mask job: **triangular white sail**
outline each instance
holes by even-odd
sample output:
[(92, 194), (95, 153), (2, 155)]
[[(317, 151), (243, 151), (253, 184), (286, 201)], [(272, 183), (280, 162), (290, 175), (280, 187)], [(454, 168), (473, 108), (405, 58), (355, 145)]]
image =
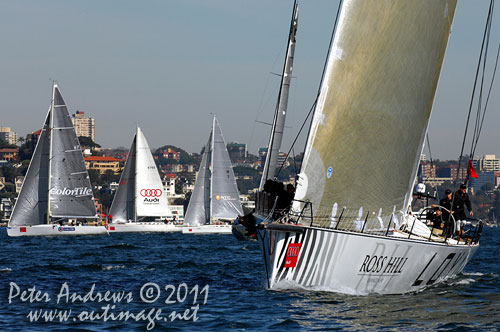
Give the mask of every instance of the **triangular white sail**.
[(238, 189), (231, 163), (221, 129), (215, 116), (213, 116), (212, 129), (206, 146), (203, 155), (192, 196), (189, 203), (185, 219), (186, 223), (190, 225), (202, 225), (216, 219), (234, 219), (239, 215), (243, 215)]
[(234, 219), (239, 215), (243, 215), (243, 213), (236, 181), (227, 149), (219, 124), (215, 116), (213, 118), (212, 141), (211, 179), (211, 219)]
[(137, 127), (136, 135), (134, 137), (125, 166), (121, 176), (119, 186), (114, 198), (110, 209), (110, 213), (113, 223), (135, 221), (139, 218), (144, 217), (165, 217), (170, 214), (168, 200), (163, 189), (163, 185), (150, 149), (146, 139), (141, 129)]
[(48, 180), (49, 156), (50, 142), (49, 135), (50, 109), (49, 109), (42, 129), (23, 183), (21, 190), (19, 194), (8, 224), (10, 226), (36, 225), (40, 224), (47, 223), (48, 201)]
[(456, 5), (456, 1), (372, 1), (350, 0), (343, 3), (334, 40), (330, 52), (319, 98), (309, 136), (295, 198), (311, 202), (316, 222), (328, 222), (333, 204), (357, 210), (362, 206), (366, 213), (382, 210), (381, 216), (387, 221), (395, 206), (397, 211), (405, 212), (431, 110)]
[(97, 216), (90, 180), (84, 163), (83, 156), (78, 139), (66, 106), (58, 86), (54, 82), (53, 87), (53, 96), (50, 109), (47, 115), (20, 193), (8, 226), (36, 225), (49, 223), (50, 217), (57, 218), (96, 218)]
[(164, 192), (163, 185), (150, 149), (141, 129), (137, 126), (136, 141), (136, 200), (136, 210), (137, 216), (146, 216), (165, 217), (170, 214), (169, 209), (168, 200)]
[(266, 158), (261, 179), (260, 188), (261, 192), (263, 190), (265, 182), (269, 179), (273, 179), (276, 172), (276, 168), (282, 166), (277, 164), (284, 130), (288, 101), (293, 66), (296, 36), (298, 24), (298, 6), (295, 2), (290, 29), (286, 57), (284, 65), (279, 95), (272, 127)]
[(116, 223), (125, 223), (130, 220), (134, 220), (136, 217), (135, 202), (135, 192), (136, 180), (135, 176), (136, 150), (136, 137), (135, 135), (124, 167), (121, 175), (118, 188), (114, 196), (110, 209), (109, 214), (111, 217), (111, 222)]
[(199, 171), (195, 183), (194, 189), (190, 199), (185, 217), (186, 223), (190, 225), (202, 225), (210, 222), (210, 183), (211, 173), (209, 167), (211, 152), (210, 148), (211, 144), (211, 134), (204, 149)]

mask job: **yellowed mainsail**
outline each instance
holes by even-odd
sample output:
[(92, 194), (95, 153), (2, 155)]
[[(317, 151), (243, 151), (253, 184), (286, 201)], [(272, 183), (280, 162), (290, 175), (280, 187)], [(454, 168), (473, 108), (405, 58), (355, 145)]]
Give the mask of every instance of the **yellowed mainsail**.
[(343, 208), (353, 209), (363, 220), (367, 214), (378, 220), (387, 220), (394, 211), (405, 211), (410, 197), (417, 165), (427, 127), (456, 5), (456, 0), (421, 0), (417, 1), (399, 0), (347, 0), (343, 3), (334, 39), (331, 47), (316, 109), (306, 148), (304, 162), (297, 187), (296, 199), (312, 202), (314, 220), (323, 225), (338, 216)]

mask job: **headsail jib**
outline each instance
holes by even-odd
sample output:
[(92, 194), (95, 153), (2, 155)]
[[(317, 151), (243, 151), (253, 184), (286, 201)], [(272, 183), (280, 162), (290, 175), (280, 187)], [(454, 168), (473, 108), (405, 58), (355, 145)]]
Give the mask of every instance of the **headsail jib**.
[(456, 5), (456, 1), (407, 2), (403, 1), (390, 2), (350, 0), (343, 4), (328, 61), (305, 153), (304, 161), (297, 188), (296, 199), (313, 202), (314, 215), (330, 215), (333, 204), (376, 213), (382, 208), (382, 217), (404, 209), (406, 194), (411, 190), (412, 178), (430, 114)]

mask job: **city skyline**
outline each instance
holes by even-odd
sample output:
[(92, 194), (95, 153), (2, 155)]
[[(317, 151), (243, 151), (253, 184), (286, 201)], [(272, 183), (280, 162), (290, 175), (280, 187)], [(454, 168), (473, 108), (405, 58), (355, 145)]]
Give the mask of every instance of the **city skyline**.
[[(217, 114), (226, 141), (246, 143), (250, 153), (257, 154), (257, 148), (268, 145), (269, 127), (254, 121), (271, 122), (279, 86), (279, 77), (271, 73), (281, 73), (293, 1), (253, 2), (220, 0), (208, 2), (184, 1), (150, 1), (145, 5), (131, 1), (87, 2), (43, 1), (22, 0), (3, 3), (0, 24), (4, 31), (11, 32), (0, 37), (5, 50), (1, 63), (0, 97), (3, 101), (1, 126), (11, 127), (21, 137), (40, 128), (50, 101), (51, 79), (57, 79), (71, 115), (80, 109), (96, 120), (96, 142), (105, 147), (127, 147), (137, 124), (141, 125), (153, 149), (168, 144), (199, 153), (210, 130), (211, 113)], [(458, 159), (489, 1), (471, 3), (459, 1), (437, 91), (429, 131), (433, 159)], [(337, 1), (299, 2), (299, 23), (294, 71), (291, 89), (286, 131), (282, 151), (287, 151), (315, 98), (338, 5)], [(497, 81), (493, 88), (485, 124), (476, 154), (500, 154), (500, 134), (494, 123), (500, 123), (500, 86)], [(500, 37), (497, 7), (492, 27), (489, 71), (486, 81), (488, 85)], [(296, 154), (303, 151), (306, 129), (295, 147)], [(464, 150), (467, 154), (470, 146), (469, 139)], [(430, 155), (426, 146), (423, 153)]]

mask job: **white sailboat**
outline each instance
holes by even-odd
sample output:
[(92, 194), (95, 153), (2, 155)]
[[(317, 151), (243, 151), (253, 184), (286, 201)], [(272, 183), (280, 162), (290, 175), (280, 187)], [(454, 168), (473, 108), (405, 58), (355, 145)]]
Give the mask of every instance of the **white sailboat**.
[[(303, 288), (354, 294), (394, 294), (418, 291), (461, 272), (478, 247), (481, 225), (465, 240), (436, 236), (410, 209), (414, 181), (449, 35), (456, 5), (456, 0), (412, 1), (399, 0), (381, 1), (344, 0), (330, 50), (300, 173), (292, 212), (276, 221), (258, 224), (258, 237), (263, 249), (268, 285), (270, 289)], [(257, 211), (257, 216), (263, 221), (268, 211)]]
[[(166, 217), (170, 215), (168, 200), (163, 189), (163, 185), (150, 149), (146, 139), (140, 127), (137, 127), (136, 131), (123, 172), (122, 172), (118, 188), (115, 195), (109, 212), (111, 221), (108, 225), (108, 229), (110, 233), (122, 232), (170, 232), (181, 231), (181, 228), (167, 221)], [(143, 220), (152, 217), (160, 218), (160, 220), (152, 221)]]
[(227, 234), (231, 234), (231, 225), (224, 222), (233, 220), (239, 215), (244, 215), (239, 197), (239, 193), (233, 171), (232, 166), (223, 136), (218, 122), (214, 114), (212, 124), (212, 129), (207, 143), (204, 149), (202, 159), (192, 195), (187, 210), (185, 217), (186, 226), (182, 230), (183, 234), (206, 234), (210, 233)]
[[(32, 158), (20, 192), (7, 227), (7, 235), (14, 236), (63, 235), (77, 235), (106, 234), (106, 228), (96, 224), (97, 214), (92, 189), (77, 136), (66, 105), (62, 97), (58, 85), (54, 82), (52, 92), (52, 98), (51, 105), (46, 117)], [(88, 225), (89, 219), (94, 219), (94, 226)]]
[[(272, 127), (270, 135), (266, 157), (260, 184), (259, 191), (263, 190), (265, 185), (268, 180), (274, 180), (277, 168), (282, 165), (278, 165), (278, 158), (281, 146), (285, 125), (289, 93), (292, 74), (298, 24), (298, 5), (296, 1), (294, 3), (289, 32), (284, 64), (281, 79), (280, 89), (275, 110)], [(240, 240), (246, 240), (255, 238), (254, 227), (249, 227), (241, 223), (253, 223), (255, 219), (251, 216), (245, 216), (246, 220), (240, 219), (232, 227), (233, 235)]]

